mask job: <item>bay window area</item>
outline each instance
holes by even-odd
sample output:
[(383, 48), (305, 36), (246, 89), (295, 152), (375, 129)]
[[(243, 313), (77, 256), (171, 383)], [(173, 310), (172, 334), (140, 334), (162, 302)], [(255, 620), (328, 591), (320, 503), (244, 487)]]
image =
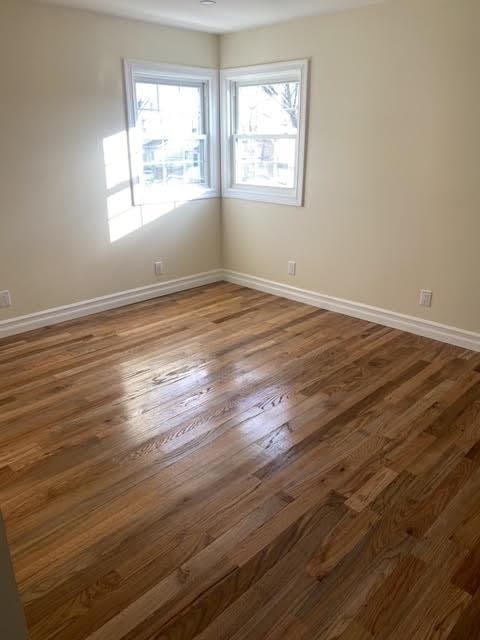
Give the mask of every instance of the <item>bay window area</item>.
[(217, 70), (167, 65), (126, 60), (125, 68), (132, 193), (133, 205), (153, 204), (170, 200), (178, 201), (220, 196), (220, 153), (222, 158), (222, 196), (302, 206), (303, 198), (307, 103), (308, 62), (304, 60), (220, 71), (221, 99), (219, 95)]

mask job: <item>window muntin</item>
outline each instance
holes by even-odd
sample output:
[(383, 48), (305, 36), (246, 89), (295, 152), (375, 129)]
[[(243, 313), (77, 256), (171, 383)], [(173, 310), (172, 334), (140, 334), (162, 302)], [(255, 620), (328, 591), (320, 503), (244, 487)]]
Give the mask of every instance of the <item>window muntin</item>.
[(134, 204), (149, 204), (173, 200), (186, 200), (218, 196), (218, 134), (217, 127), (218, 109), (217, 105), (218, 95), (217, 72), (210, 70), (131, 62), (126, 61), (127, 94), (130, 129), (129, 133)]

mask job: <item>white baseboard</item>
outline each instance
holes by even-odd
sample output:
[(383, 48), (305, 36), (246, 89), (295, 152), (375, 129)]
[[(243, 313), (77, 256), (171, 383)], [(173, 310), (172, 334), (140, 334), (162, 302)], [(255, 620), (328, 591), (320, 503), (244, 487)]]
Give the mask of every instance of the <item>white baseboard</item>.
[(219, 269), (154, 284), (39, 312), (6, 320), (0, 321), (0, 339), (6, 337), (119, 307), (224, 280), (321, 308), (401, 330), (475, 351), (480, 351), (480, 334), (383, 309), (306, 290), (235, 271)]
[(224, 277), (226, 281), (290, 299), (324, 309), (372, 322), (475, 351), (480, 351), (480, 333), (473, 332), (407, 315), (391, 311), (298, 288), (250, 275), (224, 269)]
[(0, 321), (0, 339), (9, 336), (52, 325), (89, 315), (181, 291), (223, 280), (223, 271), (219, 269), (170, 280), (92, 299), (22, 316)]

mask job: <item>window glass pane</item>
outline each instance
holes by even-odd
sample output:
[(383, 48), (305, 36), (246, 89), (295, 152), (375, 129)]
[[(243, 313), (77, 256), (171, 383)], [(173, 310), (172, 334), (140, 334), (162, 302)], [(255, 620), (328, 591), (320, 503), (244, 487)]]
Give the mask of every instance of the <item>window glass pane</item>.
[(285, 188), (294, 188), (295, 184), (296, 154), (296, 140), (291, 138), (257, 138), (253, 137), (245, 138), (236, 138), (235, 149), (235, 183), (242, 185), (252, 185)]
[(299, 82), (283, 82), (281, 83), (263, 84), (243, 86), (237, 84), (237, 133), (280, 134), (296, 134), (298, 130), (300, 92), (299, 87)]
[(192, 139), (188, 140), (165, 139), (150, 141), (143, 145), (143, 166), (145, 187), (156, 191), (167, 188), (174, 189), (183, 185), (201, 185), (206, 183), (205, 166), (205, 141)]
[(136, 89), (137, 105), (139, 110), (148, 111), (158, 111), (158, 92), (156, 84), (144, 83), (136, 83)]
[(153, 138), (172, 134), (178, 137), (184, 136), (189, 137), (193, 134), (203, 134), (203, 107), (203, 87), (173, 85), (137, 82), (136, 87), (137, 111), (137, 121), (144, 131), (145, 136)]
[(204, 185), (207, 181), (205, 140), (195, 137), (203, 135), (203, 87), (136, 82), (137, 110), (137, 123), (142, 145), (144, 186), (151, 194), (145, 197), (150, 200), (167, 188), (170, 190), (183, 185)]

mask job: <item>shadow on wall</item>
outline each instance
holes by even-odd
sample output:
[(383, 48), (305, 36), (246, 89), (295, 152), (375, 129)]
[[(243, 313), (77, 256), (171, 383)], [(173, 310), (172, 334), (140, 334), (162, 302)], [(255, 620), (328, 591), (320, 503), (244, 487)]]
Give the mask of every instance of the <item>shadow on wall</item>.
[(104, 138), (103, 145), (106, 185), (108, 225), (109, 229), (110, 242), (112, 243), (147, 225), (162, 216), (183, 205), (187, 200), (178, 201), (168, 200), (151, 205), (133, 206), (132, 202), (127, 131), (122, 131)]

